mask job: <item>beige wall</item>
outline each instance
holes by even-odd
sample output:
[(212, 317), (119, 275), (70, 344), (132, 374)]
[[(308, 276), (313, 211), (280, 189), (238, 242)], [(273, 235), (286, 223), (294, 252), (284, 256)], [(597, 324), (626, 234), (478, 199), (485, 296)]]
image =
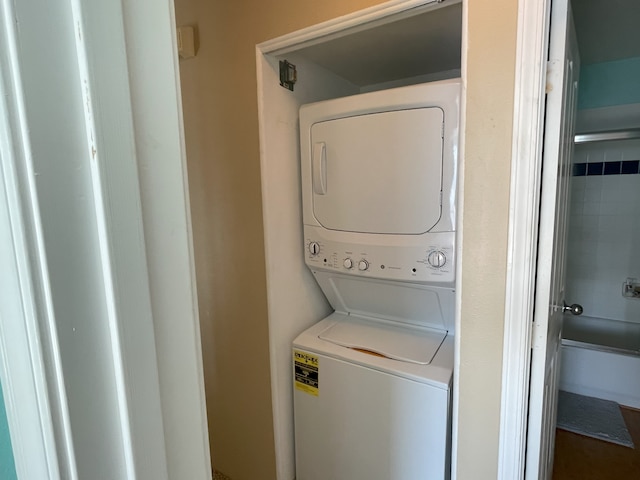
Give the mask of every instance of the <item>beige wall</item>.
[[(256, 95), (255, 44), (280, 35), (381, 2), (377, 0), (327, 0), (322, 2), (270, 0), (219, 1), (176, 0), (177, 24), (196, 24), (201, 46), (196, 58), (181, 62), (181, 71), (199, 299), (213, 465), (235, 480), (259, 480), (276, 478), (271, 408)], [(466, 150), (462, 329), (457, 333), (461, 337), (459, 479), (496, 478), (507, 229), (508, 188), (515, 46), (515, 12), (518, 0), (475, 0), (469, 4), (469, 31)]]
[(517, 0), (474, 0), (468, 2), (467, 73), (464, 168), (464, 197), (462, 275), (462, 324), (457, 334), (460, 340), (459, 396), (458, 479), (496, 479), (498, 450), (506, 270), (506, 245), (508, 233), (508, 213), (516, 31)]
[(272, 0), (235, 0), (231, 1), (175, 0), (177, 24), (196, 24), (199, 31), (200, 49), (196, 58), (180, 62), (198, 289), (213, 466), (235, 480), (275, 479), (275, 470), (268, 347), (268, 337), (257, 115), (255, 52), (255, 44), (301, 28), (378, 3), (374, 0), (326, 0), (321, 2)]

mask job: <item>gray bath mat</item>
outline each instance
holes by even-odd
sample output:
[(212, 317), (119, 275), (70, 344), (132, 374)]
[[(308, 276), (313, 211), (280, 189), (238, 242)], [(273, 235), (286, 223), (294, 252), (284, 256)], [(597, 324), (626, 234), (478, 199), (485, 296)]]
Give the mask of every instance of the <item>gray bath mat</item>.
[(606, 441), (633, 448), (634, 444), (625, 423), (618, 404), (616, 402), (559, 391), (557, 427), (568, 431)]

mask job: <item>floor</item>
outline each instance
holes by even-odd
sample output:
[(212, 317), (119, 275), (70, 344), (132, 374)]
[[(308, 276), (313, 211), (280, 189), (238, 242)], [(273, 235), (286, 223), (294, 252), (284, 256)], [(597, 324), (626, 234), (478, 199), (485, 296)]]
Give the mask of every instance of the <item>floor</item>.
[(557, 430), (555, 447), (553, 480), (640, 480), (640, 410), (621, 408), (624, 419), (635, 444), (635, 449), (625, 447), (561, 430)]
[(225, 475), (217, 470), (214, 470), (213, 475), (213, 480), (231, 480), (231, 478)]

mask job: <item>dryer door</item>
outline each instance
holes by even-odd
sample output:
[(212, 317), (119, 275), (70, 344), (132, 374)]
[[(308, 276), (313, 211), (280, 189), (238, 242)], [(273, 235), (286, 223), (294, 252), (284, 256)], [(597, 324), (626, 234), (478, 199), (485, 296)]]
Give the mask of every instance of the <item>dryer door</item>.
[(444, 115), (440, 108), (431, 107), (363, 115), (315, 123), (311, 129), (311, 154), (313, 185), (313, 212), (319, 223), (327, 229), (365, 233), (392, 234), (421, 234), (430, 230), (439, 220), (441, 212), (442, 164), (443, 151), (442, 138)]

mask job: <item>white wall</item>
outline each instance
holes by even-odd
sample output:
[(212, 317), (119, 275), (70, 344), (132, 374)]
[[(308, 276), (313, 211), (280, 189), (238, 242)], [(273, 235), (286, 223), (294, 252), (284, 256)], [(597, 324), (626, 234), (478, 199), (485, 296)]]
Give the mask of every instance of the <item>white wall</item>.
[[(572, 181), (572, 196), (571, 200), (567, 274), (567, 303), (578, 303), (583, 306), (585, 315), (640, 323), (640, 300), (622, 297), (622, 284), (628, 276), (640, 279), (640, 255), (637, 250), (640, 243), (640, 176), (636, 164), (627, 162), (640, 160), (640, 140), (580, 144), (575, 147), (574, 168), (589, 170), (585, 176), (573, 176)], [(595, 174), (629, 169), (635, 167), (635, 174)]]

